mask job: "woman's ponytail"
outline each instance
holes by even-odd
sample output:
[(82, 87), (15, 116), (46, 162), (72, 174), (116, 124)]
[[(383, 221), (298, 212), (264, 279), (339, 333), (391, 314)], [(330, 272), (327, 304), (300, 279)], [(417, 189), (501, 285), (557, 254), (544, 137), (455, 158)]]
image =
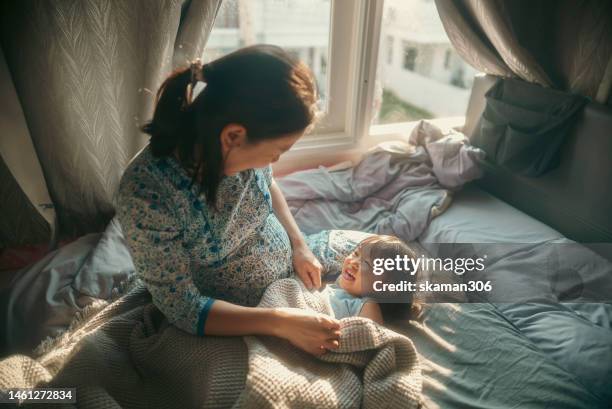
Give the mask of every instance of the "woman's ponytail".
[[(318, 95), (314, 76), (308, 67), (279, 47), (261, 44), (242, 48), (203, 65), (199, 62), (175, 71), (162, 84), (157, 94), (155, 111), (151, 122), (142, 127), (142, 131), (151, 135), (150, 144), (153, 155), (157, 157), (173, 155), (176, 151), (181, 166), (192, 176), (192, 184), (199, 179), (200, 193), (204, 194), (211, 208), (216, 208), (217, 190), (224, 174), (224, 161), (220, 136), (228, 124), (240, 124), (246, 129), (247, 143), (255, 143), (309, 130), (315, 121), (318, 110)], [(193, 86), (200, 80), (207, 84), (191, 102)]]
[(141, 127), (142, 132), (151, 135), (150, 142), (153, 155), (157, 157), (171, 155), (182, 140), (183, 144), (186, 139), (194, 138), (195, 134), (193, 116), (191, 111), (186, 109), (189, 104), (187, 90), (192, 80), (191, 69), (188, 67), (175, 70), (161, 85), (156, 95), (155, 108), (153, 119)]

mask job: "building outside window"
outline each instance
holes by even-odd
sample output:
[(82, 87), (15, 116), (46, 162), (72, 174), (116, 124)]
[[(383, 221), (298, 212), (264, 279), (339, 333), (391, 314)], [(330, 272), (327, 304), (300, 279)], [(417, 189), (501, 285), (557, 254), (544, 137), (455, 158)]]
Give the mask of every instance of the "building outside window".
[[(376, 77), (377, 87), (373, 104), (376, 108), (372, 120), (373, 125), (441, 117), (464, 116), (469, 98), (471, 85), (477, 70), (465, 63), (452, 47), (441, 22), (433, 0), (384, 0), (380, 38), (380, 48), (385, 55), (379, 55)], [(401, 43), (401, 65), (388, 65), (388, 39), (389, 35)]]

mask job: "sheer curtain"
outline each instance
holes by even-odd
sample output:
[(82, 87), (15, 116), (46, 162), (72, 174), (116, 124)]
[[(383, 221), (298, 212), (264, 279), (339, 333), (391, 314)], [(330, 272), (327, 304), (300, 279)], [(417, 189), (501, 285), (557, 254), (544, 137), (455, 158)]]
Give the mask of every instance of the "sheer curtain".
[[(30, 138), (34, 149), (24, 150), (11, 143), (12, 155), (22, 155), (30, 160), (34, 154), (41, 165), (43, 181), (19, 178), (12, 182), (26, 192), (32, 183), (47, 187), (57, 215), (59, 239), (102, 230), (114, 213), (112, 198), (126, 164), (147, 142), (137, 127), (152, 115), (154, 93), (164, 78), (173, 68), (184, 64), (201, 54), (215, 19), (221, 0), (25, 0), (4, 2), (0, 6), (0, 41), (27, 128), (20, 138)], [(38, 233), (38, 237), (28, 236), (28, 240), (46, 241), (45, 229), (35, 228), (41, 222), (34, 207), (16, 203), (3, 205), (4, 217), (20, 218), (22, 227)], [(1, 172), (3, 179), (18, 175), (8, 163), (3, 162), (10, 172)], [(2, 231), (2, 238), (16, 237), (17, 232)], [(1, 224), (3, 229), (15, 229), (14, 225)]]
[(577, 93), (609, 103), (610, 73), (612, 63), (612, 1), (603, 0), (435, 0), (439, 14), (451, 43), (466, 62), (486, 73), (499, 76), (520, 78), (529, 82)]

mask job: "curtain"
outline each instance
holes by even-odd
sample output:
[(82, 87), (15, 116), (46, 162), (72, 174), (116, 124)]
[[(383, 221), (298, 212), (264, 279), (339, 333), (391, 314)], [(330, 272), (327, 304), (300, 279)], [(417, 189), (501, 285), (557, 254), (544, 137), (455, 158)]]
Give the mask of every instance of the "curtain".
[[(0, 199), (0, 251), (3, 246), (39, 242), (44, 238), (47, 243), (54, 235), (56, 223), (55, 213), (47, 189), (39, 162), (32, 143), (21, 107), (3, 54), (0, 48), (0, 98), (2, 105), (0, 112)], [(1, 262), (0, 269), (6, 266)]]
[(603, 103), (609, 102), (609, 71), (612, 65), (612, 1), (603, 0), (435, 0), (439, 15), (449, 38), (455, 49), (466, 62), (485, 73), (505, 77), (517, 77), (526, 81), (599, 99)]
[[(74, 237), (103, 230), (114, 213), (112, 199), (123, 171), (132, 157), (146, 144), (147, 140), (138, 127), (152, 116), (155, 92), (165, 77), (174, 69), (201, 55), (222, 0), (20, 0), (1, 3), (0, 41), (29, 133), (44, 179), (39, 185), (46, 185), (57, 215), (58, 239)], [(6, 213), (2, 216), (32, 221), (29, 230), (44, 234), (33, 208), (17, 203), (2, 206)], [(2, 237), (9, 237), (12, 233), (4, 231)]]

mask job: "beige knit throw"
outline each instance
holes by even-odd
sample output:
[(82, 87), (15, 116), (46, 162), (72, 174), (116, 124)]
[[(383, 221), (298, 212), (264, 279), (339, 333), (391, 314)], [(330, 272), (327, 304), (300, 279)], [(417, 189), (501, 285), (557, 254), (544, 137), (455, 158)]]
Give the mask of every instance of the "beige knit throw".
[[(77, 406), (81, 408), (165, 408), (230, 408), (414, 408), (419, 407), (422, 378), (416, 350), (410, 339), (364, 318), (354, 317), (341, 319), (342, 331), (339, 349), (316, 358), (294, 347), (285, 340), (273, 337), (198, 337), (187, 334), (170, 325), (151, 302), (149, 294), (139, 281), (126, 296), (98, 310), (93, 309), (61, 336), (43, 345), (44, 352), (34, 359), (23, 355), (14, 355), (0, 362), (0, 388), (41, 386), (76, 387)], [(301, 281), (290, 278), (277, 281), (268, 287), (259, 306), (272, 307), (296, 307), (331, 314), (330, 302), (319, 292), (306, 290)]]

